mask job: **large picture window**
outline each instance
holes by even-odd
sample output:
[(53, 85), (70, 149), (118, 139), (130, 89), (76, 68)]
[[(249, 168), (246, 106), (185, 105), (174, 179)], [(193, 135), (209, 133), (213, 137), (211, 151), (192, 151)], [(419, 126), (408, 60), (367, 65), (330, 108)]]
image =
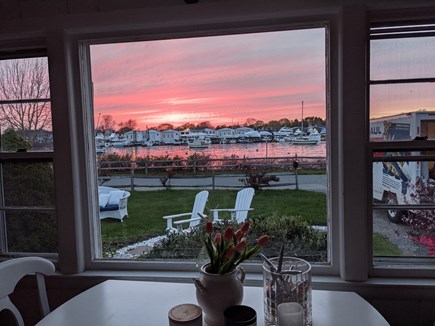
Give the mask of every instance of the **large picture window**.
[[(276, 255), (283, 243), (287, 254), (303, 257), (313, 262), (328, 262), (327, 172), (328, 156), (326, 81), (327, 40), (324, 27), (305, 29), (119, 43), (93, 44), (89, 46), (95, 130), (95, 146), (98, 170), (99, 220), (102, 258), (147, 260), (164, 259), (193, 259), (201, 256), (202, 220), (176, 224), (181, 219), (198, 218), (198, 211), (208, 219), (221, 221), (218, 227), (239, 224), (247, 218), (251, 221), (250, 242), (266, 232), (273, 240), (264, 252), (269, 256)], [(253, 187), (253, 196), (244, 202), (237, 200), (239, 191)]]

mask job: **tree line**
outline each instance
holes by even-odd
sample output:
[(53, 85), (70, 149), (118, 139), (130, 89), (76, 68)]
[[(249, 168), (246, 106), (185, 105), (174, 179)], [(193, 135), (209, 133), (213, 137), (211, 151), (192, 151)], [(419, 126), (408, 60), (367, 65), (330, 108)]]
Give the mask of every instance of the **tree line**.
[[(208, 128), (213, 129), (231, 128), (234, 129), (242, 127), (249, 127), (258, 130), (276, 131), (283, 127), (300, 127), (302, 122), (297, 119), (291, 120), (284, 118), (277, 120), (271, 120), (266, 122), (252, 118), (247, 118), (244, 124), (235, 123), (237, 124), (221, 124), (214, 126), (208, 121), (199, 122), (197, 124), (189, 122), (176, 126), (169, 123), (163, 123), (151, 129), (162, 131), (171, 129), (180, 131), (188, 129), (195, 130), (200, 130)], [(101, 115), (97, 122), (96, 131), (102, 133), (115, 132), (119, 134), (122, 134), (126, 132), (137, 130), (137, 121), (132, 119), (125, 122), (121, 122), (117, 123), (114, 119), (112, 115)], [(304, 118), (303, 122), (305, 126), (311, 125), (312, 126), (325, 126), (325, 120), (319, 117), (313, 116)]]

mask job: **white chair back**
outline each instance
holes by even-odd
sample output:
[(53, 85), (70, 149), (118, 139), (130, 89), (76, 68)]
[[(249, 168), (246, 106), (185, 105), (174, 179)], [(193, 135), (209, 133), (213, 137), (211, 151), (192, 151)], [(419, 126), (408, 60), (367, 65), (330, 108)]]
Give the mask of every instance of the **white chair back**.
[(193, 220), (189, 222), (189, 227), (192, 228), (200, 224), (201, 220), (198, 220), (199, 215), (197, 214), (204, 214), (204, 212), (208, 198), (209, 194), (209, 192), (205, 190), (200, 192), (195, 196), (195, 198), (194, 205), (192, 211), (191, 219)]
[(245, 221), (247, 219), (248, 211), (252, 202), (255, 191), (254, 189), (250, 187), (251, 188), (245, 188), (241, 190), (237, 193), (235, 205), (235, 209), (236, 213), (235, 219), (237, 223), (241, 223)]
[(43, 258), (37, 257), (25, 257), (21, 258), (13, 259), (0, 263), (0, 311), (7, 309), (13, 314), (19, 326), (24, 326), (24, 321), (19, 311), (9, 298), (9, 295), (13, 293), (17, 283), (26, 275), (31, 274), (36, 274), (40, 305), (43, 316), (44, 318), (50, 311), (46, 291), (44, 277), (43, 275), (49, 275), (54, 273), (55, 269), (53, 263)]

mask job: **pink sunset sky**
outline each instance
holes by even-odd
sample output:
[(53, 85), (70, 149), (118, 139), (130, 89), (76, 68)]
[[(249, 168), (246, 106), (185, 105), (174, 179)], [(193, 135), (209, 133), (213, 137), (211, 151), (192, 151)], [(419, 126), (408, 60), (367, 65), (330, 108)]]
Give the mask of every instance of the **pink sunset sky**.
[(304, 116), (316, 116), (325, 117), (325, 29), (304, 30), (195, 38), (98, 45), (91, 46), (92, 76), (94, 87), (94, 110), (96, 122), (99, 114), (111, 114), (117, 122), (133, 119), (137, 121), (139, 129), (156, 126), (162, 123), (168, 123), (178, 126), (187, 122), (196, 123), (209, 120), (212, 125), (238, 123), (243, 124), (248, 117), (266, 122), (283, 118), (301, 119), (301, 102), (304, 101)]
[[(304, 101), (304, 117), (313, 116), (326, 117), (326, 84), (325, 29), (313, 29), (221, 36), (95, 45), (91, 45), (91, 61), (94, 92), (94, 112), (96, 124), (99, 115), (112, 115), (116, 122), (124, 122), (130, 119), (136, 120), (140, 129), (152, 128), (162, 123), (170, 123), (176, 127), (188, 122), (196, 123), (209, 120), (212, 125), (244, 123), (249, 117), (266, 122), (283, 118), (301, 120), (301, 102)], [(416, 103), (409, 94), (392, 90), (386, 92), (378, 87), (372, 89), (371, 116), (376, 117), (419, 109), (432, 109), (433, 95), (427, 100)], [(380, 73), (372, 78), (390, 74), (383, 62), (391, 61), (390, 44), (375, 43), (372, 50), (378, 53), (379, 60), (370, 62)], [(399, 55), (392, 56), (396, 61), (392, 67), (410, 59)], [(414, 93), (423, 93), (425, 89), (417, 89)]]

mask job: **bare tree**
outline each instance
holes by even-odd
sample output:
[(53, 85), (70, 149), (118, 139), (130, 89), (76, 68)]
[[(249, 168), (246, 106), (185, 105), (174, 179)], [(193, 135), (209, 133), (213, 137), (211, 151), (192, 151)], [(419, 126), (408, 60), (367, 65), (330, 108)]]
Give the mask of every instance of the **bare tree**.
[(119, 128), (117, 132), (117, 133), (122, 134), (131, 131), (135, 130), (137, 126), (137, 121), (132, 119), (130, 119), (126, 122), (122, 122), (118, 123)]
[(156, 127), (158, 129), (156, 130), (162, 131), (172, 129), (174, 129), (174, 126), (172, 124), (168, 123), (163, 123), (161, 124)]
[(211, 123), (209, 122), (211, 121), (204, 121), (199, 123), (198, 123), (196, 127), (198, 129), (204, 129), (208, 128), (211, 129), (212, 127)]
[(101, 118), (102, 120), (97, 127), (97, 129), (101, 130), (102, 133), (111, 132), (115, 131), (116, 121), (114, 120), (112, 115), (102, 115)]
[(253, 127), (255, 123), (257, 120), (253, 118), (247, 118), (244, 124), (245, 127)]
[(51, 110), (49, 80), (47, 61), (45, 58), (27, 58), (21, 59), (7, 60), (0, 62), (0, 122), (5, 129), (9, 128), (14, 130), (30, 142), (34, 142), (40, 131), (51, 129)]

